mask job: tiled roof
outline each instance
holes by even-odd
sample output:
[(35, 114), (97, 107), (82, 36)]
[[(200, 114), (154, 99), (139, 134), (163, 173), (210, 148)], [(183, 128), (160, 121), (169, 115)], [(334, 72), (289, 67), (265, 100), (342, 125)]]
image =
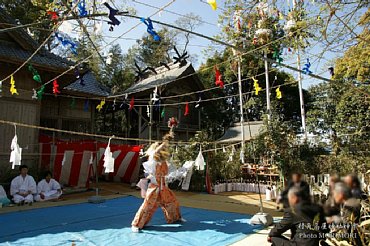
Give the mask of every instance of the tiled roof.
[[(33, 52), (29, 51), (23, 49), (0, 41), (0, 59), (10, 62), (10, 63), (15, 62), (23, 63), (25, 61), (31, 56)], [(32, 58), (30, 62), (34, 65), (38, 65), (43, 66), (57, 68), (63, 68), (67, 69), (69, 66), (75, 64), (50, 53), (46, 55), (37, 54)]]
[(195, 72), (193, 67), (192, 67), (191, 63), (189, 63), (184, 66), (180, 67), (176, 64), (169, 65), (171, 69), (169, 71), (166, 67), (161, 67), (157, 69), (156, 70), (158, 74), (156, 75), (150, 76), (150, 77), (139, 82), (133, 85), (125, 91), (124, 92), (124, 93), (131, 94), (136, 93), (155, 88), (155, 87), (164, 85), (172, 82), (176, 79), (180, 77), (183, 77), (183, 75), (190, 74)]
[(93, 74), (89, 71), (83, 75), (84, 85), (81, 85), (80, 80), (78, 80), (67, 86), (63, 88), (70, 91), (72, 91), (82, 93), (84, 93), (96, 96), (100, 96), (105, 97), (110, 95), (109, 89), (102, 85), (98, 82)]

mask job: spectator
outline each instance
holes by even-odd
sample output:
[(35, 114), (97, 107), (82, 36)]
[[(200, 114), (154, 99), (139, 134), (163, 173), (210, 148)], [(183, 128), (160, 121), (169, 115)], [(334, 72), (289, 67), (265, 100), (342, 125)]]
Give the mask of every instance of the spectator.
[(336, 174), (330, 176), (329, 185), (329, 192), (328, 197), (324, 205), (324, 214), (327, 216), (331, 216), (339, 213), (340, 209), (340, 207), (336, 204), (333, 196), (334, 188), (336, 183), (340, 182), (340, 177)]
[(361, 199), (365, 200), (366, 199), (366, 195), (362, 190), (360, 181), (357, 175), (353, 174), (348, 174), (344, 179), (344, 181), (351, 190), (352, 197), (356, 198), (357, 199)]
[(44, 179), (39, 182), (37, 186), (37, 194), (35, 197), (35, 201), (39, 201), (56, 200), (62, 195), (62, 192), (60, 184), (54, 179), (52, 179), (52, 175), (50, 171), (47, 171), (45, 174)]
[(27, 204), (32, 205), (33, 201), (33, 196), (36, 192), (36, 182), (35, 182), (33, 177), (29, 175), (28, 174), (28, 169), (27, 165), (20, 165), (19, 167), (20, 175), (14, 178), (11, 183), (10, 193), (13, 197), (13, 201), (17, 204), (20, 205)]
[[(319, 245), (320, 237), (321, 236), (320, 232), (322, 228), (322, 224), (325, 221), (321, 207), (306, 200), (307, 194), (303, 194), (301, 187), (292, 187), (288, 193), (288, 200), (290, 207), (289, 209), (285, 209), (283, 219), (270, 230), (268, 237), (268, 242), (271, 242), (273, 246), (292, 245), (311, 246), (315, 246)], [(291, 238), (290, 240), (281, 234), (289, 230), (291, 230), (296, 232)]]
[(9, 200), (5, 191), (2, 185), (0, 185), (0, 202), (2, 205), (3, 206), (8, 206), (10, 204), (10, 200)]
[(302, 195), (303, 195), (302, 199), (306, 201), (310, 201), (310, 191), (309, 184), (305, 181), (302, 180), (302, 176), (301, 173), (293, 173), (292, 175), (292, 179), (289, 183), (286, 189), (282, 192), (280, 197), (281, 197), (279, 202), (283, 203), (283, 207), (286, 208), (288, 208), (289, 207), (287, 194), (288, 196), (288, 191), (293, 187), (297, 187), (301, 189), (302, 191)]

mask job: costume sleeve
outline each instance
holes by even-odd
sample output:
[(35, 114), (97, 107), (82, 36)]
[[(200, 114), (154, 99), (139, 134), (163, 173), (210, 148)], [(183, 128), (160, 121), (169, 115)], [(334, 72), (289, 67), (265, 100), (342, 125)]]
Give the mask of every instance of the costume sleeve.
[(42, 180), (38, 183), (37, 188), (37, 194), (40, 194), (42, 192), (43, 188), (43, 180)]
[(30, 176), (29, 185), (28, 189), (33, 193), (31, 194), (36, 194), (37, 192), (37, 188), (36, 183), (33, 177)]
[(19, 192), (19, 187), (17, 183), (17, 177), (13, 179), (11, 183), (10, 191), (10, 195), (13, 196), (17, 193)]
[(285, 232), (293, 227), (293, 218), (290, 210), (286, 210), (284, 213), (283, 219), (277, 224), (276, 224), (274, 228), (271, 229), (269, 233), (269, 237), (276, 237), (280, 236)]
[(61, 189), (61, 187), (59, 183), (55, 180), (53, 178), (52, 182), (53, 182), (52, 186), (52, 190), (57, 190)]

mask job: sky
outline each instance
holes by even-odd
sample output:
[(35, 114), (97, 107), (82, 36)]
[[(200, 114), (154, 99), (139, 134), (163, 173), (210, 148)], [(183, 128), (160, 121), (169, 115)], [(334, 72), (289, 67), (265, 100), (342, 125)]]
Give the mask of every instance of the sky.
[[(206, 0), (176, 0), (164, 9), (178, 14), (185, 15), (191, 13), (201, 16), (203, 23), (193, 31), (209, 36), (213, 36), (220, 33), (221, 29), (218, 25), (218, 16), (225, 1), (217, 0), (219, 8), (215, 11), (206, 3)], [(119, 26), (114, 28), (113, 32), (108, 31), (109, 27), (105, 22), (103, 25), (103, 35), (107, 44), (106, 49), (107, 51), (111, 44), (119, 43), (124, 53), (139, 39), (146, 34), (146, 26), (142, 24), (131, 30), (130, 29), (139, 23), (139, 20), (125, 17), (118, 17), (122, 22)], [(126, 4), (122, 4), (122, 1), (116, 0), (109, 1), (109, 3), (123, 11), (132, 8), (136, 10), (138, 16), (147, 17), (152, 16), (151, 19), (172, 24), (181, 17), (173, 13), (163, 11), (153, 16), (152, 15), (157, 12), (157, 9), (143, 5), (142, 3), (158, 7), (162, 7), (173, 1), (171, 0), (144, 0), (126, 1)], [(326, 52), (324, 58), (319, 61), (315, 55), (319, 54), (324, 48), (318, 43), (313, 43), (311, 47), (307, 49), (307, 53), (301, 55), (301, 68), (309, 57), (311, 64), (311, 70), (314, 74), (318, 74), (327, 78), (331, 78), (327, 67), (334, 66), (333, 59), (341, 55), (340, 53), (336, 53)], [(209, 41), (199, 37), (193, 36), (187, 49), (190, 54), (196, 54), (197, 61), (194, 65), (195, 69), (211, 55), (211, 54), (204, 51), (206, 47), (211, 45), (216, 49), (221, 50), (225, 47), (213, 44)], [(295, 53), (290, 54), (285, 51), (283, 53), (284, 63), (297, 65)], [(303, 74), (303, 89), (321, 82)], [(281, 1), (283, 9), (287, 10), (288, 6), (288, 2), (293, 0)], [(297, 78), (297, 73), (286, 69), (284, 70)], [(316, 8), (315, 4), (310, 2), (307, 8)], [(154, 29), (159, 30), (162, 26), (154, 24)], [(182, 50), (184, 45), (180, 43), (178, 48)], [(115, 38), (121, 36), (118, 40)]]

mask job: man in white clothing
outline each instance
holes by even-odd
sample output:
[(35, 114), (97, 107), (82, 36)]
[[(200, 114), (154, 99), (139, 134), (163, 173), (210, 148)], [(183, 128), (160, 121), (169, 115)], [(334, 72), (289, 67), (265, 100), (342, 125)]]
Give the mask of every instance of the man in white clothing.
[(33, 201), (33, 194), (36, 194), (36, 182), (35, 182), (33, 177), (27, 174), (28, 172), (28, 167), (25, 165), (20, 165), (19, 169), (20, 171), (20, 175), (14, 178), (11, 183), (10, 193), (13, 197), (13, 201), (17, 204), (20, 205), (27, 204), (32, 205)]
[(60, 184), (54, 179), (52, 179), (52, 175), (50, 171), (47, 171), (45, 175), (43, 180), (40, 181), (37, 186), (37, 195), (35, 196), (35, 200), (38, 201), (56, 200), (61, 196), (62, 192)]

